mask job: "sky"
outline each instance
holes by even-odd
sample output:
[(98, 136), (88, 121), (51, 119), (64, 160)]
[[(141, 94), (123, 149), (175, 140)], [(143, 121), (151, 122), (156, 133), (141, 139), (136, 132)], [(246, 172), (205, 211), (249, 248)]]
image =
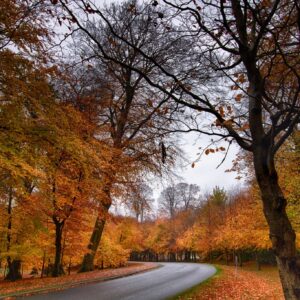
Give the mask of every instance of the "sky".
[[(180, 142), (190, 162), (186, 164), (185, 168), (176, 171), (182, 177), (182, 181), (189, 183), (194, 183), (200, 185), (202, 191), (210, 191), (217, 185), (226, 189), (235, 188), (233, 187), (242, 184), (241, 181), (234, 179), (238, 174), (231, 172), (225, 172), (226, 169), (230, 169), (232, 165), (232, 161), (235, 157), (238, 151), (238, 147), (234, 145), (231, 146), (231, 149), (224, 163), (217, 169), (216, 169), (220, 162), (222, 161), (224, 153), (220, 153), (205, 155), (200, 161), (196, 163), (194, 168), (191, 167), (192, 162), (197, 159), (197, 154), (199, 151), (199, 147), (205, 148), (209, 142), (209, 138), (206, 136), (201, 136), (199, 139), (199, 135), (195, 133), (185, 134), (182, 138)], [(101, 6), (105, 4), (116, 3), (122, 2), (122, 0), (94, 0), (97, 5)], [(159, 194), (161, 189), (159, 180), (157, 184), (153, 184), (155, 197)]]
[[(203, 135), (199, 137), (196, 133), (191, 134), (186, 134), (182, 139), (183, 149), (186, 153), (190, 161), (182, 171), (181, 175), (187, 183), (194, 183), (199, 185), (202, 191), (208, 191), (212, 189), (216, 186), (223, 187), (228, 190), (241, 183), (239, 180), (235, 179), (237, 175), (235, 172), (225, 172), (225, 170), (232, 168), (232, 161), (235, 157), (238, 151), (238, 147), (234, 145), (231, 146), (228, 154), (224, 162), (219, 168), (218, 166), (224, 158), (225, 152), (211, 153), (208, 155), (203, 155), (199, 161), (197, 161), (199, 151), (199, 147), (204, 148), (209, 144), (209, 137)], [(194, 168), (192, 168), (191, 163), (196, 160)], [(226, 143), (222, 146), (226, 147)]]
[[(204, 148), (209, 144), (210, 137), (204, 136), (200, 136), (195, 133), (190, 133), (181, 136), (180, 143), (182, 148), (185, 153), (184, 155), (188, 161), (181, 167), (174, 171), (181, 177), (178, 181), (182, 181), (199, 185), (203, 194), (212, 190), (216, 185), (227, 190), (232, 189), (243, 184), (242, 181), (235, 179), (237, 174), (233, 172), (225, 172), (225, 170), (232, 168), (232, 161), (235, 157), (238, 151), (238, 146), (232, 145), (225, 161), (219, 168), (217, 168), (224, 156), (224, 152), (206, 155), (202, 156), (201, 160), (197, 161), (194, 168), (191, 167), (193, 161), (197, 160), (198, 157), (199, 147)], [(154, 178), (151, 185), (154, 191), (154, 198), (158, 198), (160, 193), (163, 188), (161, 181)], [(94, 0), (97, 6), (101, 7), (105, 4), (118, 3), (122, 2), (122, 0)], [(122, 208), (115, 207), (116, 213)], [(223, 146), (226, 147), (225, 143)]]

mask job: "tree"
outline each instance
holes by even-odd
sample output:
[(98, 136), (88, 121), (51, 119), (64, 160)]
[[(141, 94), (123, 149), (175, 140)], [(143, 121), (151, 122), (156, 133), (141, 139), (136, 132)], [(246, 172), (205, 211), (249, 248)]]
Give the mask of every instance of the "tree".
[[(17, 255), (12, 255), (16, 240), (14, 233), (18, 224), (15, 210), (33, 191), (37, 177), (43, 176), (42, 172), (35, 166), (40, 160), (37, 154), (37, 146), (45, 143), (43, 134), (50, 130), (49, 121), (45, 116), (49, 111), (47, 106), (52, 102), (51, 93), (46, 77), (51, 74), (53, 70), (45, 65), (48, 57), (44, 52), (44, 46), (51, 36), (47, 28), (47, 24), (49, 19), (45, 12), (45, 7), (42, 1), (32, 1), (32, 3), (21, 1), (2, 1), (0, 5), (1, 12), (0, 21), (1, 26), (0, 35), (0, 90), (1, 110), (0, 114), (1, 126), (0, 138), (1, 186), (6, 186), (7, 191), (1, 194), (3, 198), (9, 197), (6, 205), (7, 213), (6, 248), (8, 269), (7, 279), (14, 280), (21, 278), (21, 252)], [(35, 61), (31, 60), (31, 56), (35, 56)]]
[(135, 214), (136, 220), (141, 222), (142, 224), (144, 221), (147, 213), (148, 215), (152, 210), (152, 204), (154, 200), (152, 197), (153, 195), (153, 190), (147, 185), (143, 183), (138, 183), (138, 184), (131, 187), (129, 186), (131, 189), (128, 196), (128, 201), (126, 201), (126, 203), (133, 212)]
[[(166, 156), (166, 147), (164, 142), (165, 128), (169, 128), (172, 122), (170, 118), (173, 112), (173, 105), (167, 103), (168, 97), (159, 91), (154, 90), (147, 85), (142, 76), (132, 71), (127, 65), (139, 65), (149, 76), (156, 77), (157, 75), (152, 71), (153, 65), (145, 62), (144, 58), (135, 51), (131, 51), (125, 44), (116, 45), (111, 34), (111, 29), (102, 22), (88, 22), (90, 31), (75, 35), (78, 45), (77, 49), (82, 57), (89, 62), (86, 73), (90, 76), (90, 85), (88, 90), (91, 94), (95, 91), (101, 90), (99, 105), (101, 107), (97, 125), (103, 128), (105, 133), (98, 138), (105, 140), (113, 149), (111, 159), (106, 162), (106, 169), (102, 187), (103, 195), (99, 202), (99, 212), (86, 254), (83, 259), (81, 271), (88, 271), (93, 269), (93, 260), (99, 244), (113, 196), (119, 185), (126, 180), (133, 182), (135, 177), (139, 174), (150, 172), (160, 174), (165, 168), (164, 163), (171, 164), (176, 153), (176, 148), (167, 148), (170, 155)], [(155, 32), (150, 28), (148, 19), (136, 17), (134, 13), (128, 13), (128, 3), (120, 5), (113, 5), (104, 13), (110, 18), (115, 29), (120, 33), (131, 37), (132, 42), (137, 45), (144, 45), (150, 48), (156, 37)], [(109, 55), (125, 62), (123, 66), (111, 61), (98, 49), (97, 44), (103, 45)], [(162, 59), (168, 55), (164, 48), (157, 52)]]
[[(272, 245), (275, 252), (285, 296), (288, 300), (299, 298), (300, 283), (299, 260), (296, 249), (296, 236), (286, 213), (286, 200), (278, 182), (278, 176), (275, 165), (275, 156), (277, 152), (299, 122), (299, 39), (299, 6), (297, 1), (285, 1), (280, 0), (257, 2), (233, 0), (227, 3), (223, 1), (207, 1), (174, 2), (163, 0), (166, 5), (177, 11), (175, 15), (178, 30), (173, 41), (189, 37), (194, 46), (185, 55), (198, 54), (189, 58), (197, 58), (195, 63), (202, 66), (208, 80), (206, 85), (209, 89), (202, 88), (200, 78), (191, 78), (192, 68), (187, 69), (185, 63), (178, 67), (175, 72), (164, 62), (135, 45), (125, 36), (120, 35), (111, 25), (109, 20), (102, 11), (91, 3), (85, 4), (86, 11), (104, 20), (111, 29), (116, 42), (121, 41), (150, 61), (166, 80), (159, 82), (154, 81), (137, 66), (128, 66), (134, 71), (144, 76), (148, 83), (162, 91), (176, 102), (188, 107), (199, 117), (199, 112), (208, 116), (205, 126), (188, 129), (236, 142), (243, 149), (252, 152), (255, 173), (262, 197), (264, 213), (269, 226)], [(160, 22), (165, 16), (159, 9), (158, 2), (154, 1), (157, 12), (153, 25), (166, 29), (165, 22)], [(172, 92), (164, 85), (167, 80), (177, 85), (177, 90)], [(88, 28), (78, 18), (74, 21), (81, 30), (88, 32)], [(107, 58), (122, 65), (127, 64), (107, 54)], [(169, 52), (179, 44), (171, 43)], [(223, 89), (215, 86), (216, 81), (218, 85), (222, 82)], [(178, 98), (178, 94), (186, 96), (184, 100)], [(215, 80), (213, 80), (209, 71), (213, 71)], [(98, 48), (105, 52), (102, 46), (97, 43)], [(61, 4), (67, 7), (66, 3), (62, 0)], [(71, 14), (69, 6), (67, 10)]]
[(200, 188), (198, 185), (194, 184), (189, 184), (182, 182), (177, 184), (176, 184), (175, 188), (176, 190), (177, 196), (180, 200), (181, 204), (179, 205), (186, 211), (190, 209), (198, 207), (200, 203)]
[(172, 219), (178, 211), (179, 210), (180, 200), (176, 190), (175, 185), (171, 185), (173, 186), (169, 186), (162, 191), (160, 195), (159, 200), (160, 211), (167, 216)]

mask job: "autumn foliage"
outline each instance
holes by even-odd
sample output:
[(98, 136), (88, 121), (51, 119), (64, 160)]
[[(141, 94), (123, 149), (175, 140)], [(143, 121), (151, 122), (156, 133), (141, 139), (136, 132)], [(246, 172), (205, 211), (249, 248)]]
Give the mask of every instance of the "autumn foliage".
[[(242, 266), (245, 261), (255, 260), (257, 264), (280, 262), (285, 295), (295, 295), (298, 274), (286, 260), (297, 260), (300, 209), (299, 170), (299, 47), (295, 30), (299, 24), (299, 4), (286, 1), (263, 1), (259, 4), (244, 1), (244, 12), (239, 1), (223, 1), (194, 7), (197, 1), (177, 5), (165, 0), (161, 7), (157, 1), (145, 6), (134, 1), (97, 9), (87, 1), (53, 1), (2, 0), (0, 4), (0, 270), (4, 280), (15, 281), (25, 276), (56, 277), (73, 273), (126, 266), (128, 260), (155, 261), (221, 261)], [(199, 160), (220, 152), (226, 158), (232, 144), (236, 143), (242, 148), (231, 170), (246, 178), (244, 187), (229, 190), (217, 186), (204, 194), (201, 185), (182, 182), (173, 174), (177, 163), (186, 159), (179, 145), (179, 133), (192, 132), (214, 136), (209, 144), (200, 149)], [(154, 199), (150, 181), (158, 177), (168, 180), (168, 186), (161, 188), (159, 199)], [(190, 33), (190, 37), (181, 35), (184, 30)], [(210, 11), (215, 13), (217, 19), (212, 19)], [(73, 14), (76, 7), (82, 14)], [(122, 211), (119, 216), (112, 208)]]

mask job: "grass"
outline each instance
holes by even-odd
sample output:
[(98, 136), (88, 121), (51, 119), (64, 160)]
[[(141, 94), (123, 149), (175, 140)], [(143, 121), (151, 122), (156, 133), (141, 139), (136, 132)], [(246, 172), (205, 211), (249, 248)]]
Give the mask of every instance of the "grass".
[(216, 269), (216, 273), (212, 276), (208, 278), (204, 281), (182, 292), (181, 292), (174, 296), (167, 299), (167, 300), (186, 299), (190, 299), (195, 295), (200, 293), (201, 289), (202, 289), (213, 284), (214, 279), (215, 279), (219, 278), (222, 274), (222, 268), (219, 267), (221, 266), (215, 265), (214, 266)]

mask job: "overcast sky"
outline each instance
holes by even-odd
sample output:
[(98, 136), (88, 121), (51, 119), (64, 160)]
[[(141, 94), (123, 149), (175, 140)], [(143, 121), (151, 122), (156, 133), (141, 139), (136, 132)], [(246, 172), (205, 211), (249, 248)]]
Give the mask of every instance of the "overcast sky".
[[(200, 137), (195, 133), (190, 134), (185, 134), (181, 139), (180, 143), (185, 153), (186, 158), (188, 158), (189, 162), (185, 164), (185, 166), (175, 171), (182, 177), (182, 181), (198, 184), (201, 188), (202, 193), (209, 192), (216, 186), (223, 187), (228, 190), (242, 184), (242, 181), (235, 179), (237, 174), (233, 172), (225, 172), (225, 170), (232, 168), (232, 161), (235, 157), (238, 151), (238, 146), (232, 145), (225, 162), (217, 169), (216, 169), (224, 157), (224, 152), (206, 155), (203, 156), (200, 161), (196, 162), (195, 167), (190, 167), (193, 161), (197, 160), (199, 151), (199, 147), (204, 148), (209, 144), (209, 137), (203, 135)], [(162, 190), (162, 186), (159, 180), (152, 182), (152, 187), (154, 190), (154, 197), (157, 198)], [(94, 0), (97, 6), (101, 7), (102, 5), (111, 3), (122, 2), (122, 0)]]
[[(226, 174), (224, 170), (232, 168), (232, 162), (238, 150), (238, 147), (233, 145), (225, 162), (217, 169), (216, 168), (222, 160), (224, 156), (224, 153), (220, 153), (205, 155), (203, 157), (200, 161), (196, 163), (194, 168), (190, 167), (192, 162), (198, 158), (197, 154), (199, 151), (199, 147), (203, 148), (207, 146), (209, 142), (209, 138), (205, 136), (200, 137), (196, 133), (191, 134), (186, 134), (182, 139), (181, 143), (186, 154), (190, 158), (190, 163), (185, 166), (182, 170), (178, 170), (179, 175), (188, 183), (194, 183), (200, 185), (202, 191), (210, 190), (217, 185), (228, 189), (242, 183), (234, 178), (238, 175), (232, 172)], [(122, 0), (94, 0), (97, 5), (101, 6), (105, 4), (116, 3), (122, 2)], [(161, 190), (158, 186), (155, 190)]]

